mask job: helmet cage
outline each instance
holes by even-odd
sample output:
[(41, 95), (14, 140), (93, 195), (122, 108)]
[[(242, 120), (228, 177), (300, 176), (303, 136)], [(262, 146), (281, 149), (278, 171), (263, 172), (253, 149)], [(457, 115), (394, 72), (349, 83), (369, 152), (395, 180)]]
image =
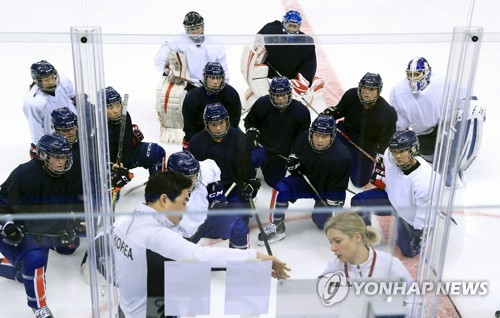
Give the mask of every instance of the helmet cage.
[[(309, 142), (313, 150), (318, 153), (322, 153), (331, 147), (336, 136), (336, 127), (335, 120), (332, 116), (320, 115), (313, 122), (310, 127), (308, 136)], [(314, 145), (313, 138), (314, 133), (326, 135), (330, 135), (331, 139), (329, 145), (320, 149)]]
[[(358, 92), (358, 97), (361, 103), (365, 106), (369, 106), (375, 104), (378, 99), (380, 96), (383, 86), (382, 78), (379, 74), (371, 73), (366, 73), (360, 81), (359, 80), (357, 94)], [(362, 97), (362, 93), (361, 92), (362, 88), (376, 88), (377, 90), (377, 95), (374, 99), (370, 100), (366, 100)]]
[[(43, 92), (50, 93), (54, 93), (56, 89), (60, 82), (59, 77), (57, 71), (53, 65), (45, 60), (40, 61), (35, 63), (31, 65), (31, 76), (33, 80)], [(55, 80), (54, 84), (48, 86), (44, 86), (42, 82), (43, 78), (54, 76)]]
[(408, 64), (406, 71), (406, 76), (409, 82), (411, 89), (411, 93), (416, 93), (422, 91), (426, 88), (430, 81), (431, 73), (431, 68), (429, 64), (425, 58), (421, 57), (414, 57)]
[[(391, 139), (389, 145), (390, 154), (389, 157), (389, 161), (400, 168), (402, 170), (406, 170), (412, 167), (414, 158), (419, 152), (419, 141), (417, 136), (415, 132), (411, 130), (407, 130), (401, 131), (395, 133)], [(404, 151), (408, 151), (409, 157), (407, 161), (403, 163), (398, 163), (394, 155), (394, 152), (401, 152)]]
[[(219, 62), (208, 62), (205, 66), (203, 72), (203, 77), (204, 81), (203, 83), (206, 90), (210, 95), (215, 95), (219, 93), (225, 86), (225, 72), (222, 66)], [(221, 82), (218, 88), (210, 88), (208, 85), (208, 79), (210, 78), (216, 78), (220, 80)]]
[[(292, 101), (292, 86), (288, 78), (284, 77), (274, 77), (270, 83), (269, 94), (270, 100), (273, 106), (280, 110), (284, 110), (289, 106)], [(276, 98), (285, 95), (288, 97), (286, 104), (279, 104), (276, 102)]]
[[(207, 131), (213, 138), (220, 139), (226, 136), (229, 130), (230, 123), (229, 122), (229, 116), (227, 111), (224, 106), (220, 103), (216, 103), (212, 104), (208, 104), (205, 108), (203, 115), (203, 120), (205, 124), (205, 128)], [(209, 128), (209, 123), (219, 122), (224, 120), (226, 123), (226, 129), (220, 133), (213, 133)]]
[[(202, 16), (197, 12), (191, 11), (186, 14), (184, 18), (183, 24), (185, 29), (185, 31), (196, 44), (201, 44), (204, 39), (203, 33), (204, 35), (204, 20)], [(199, 31), (201, 27), (201, 32)]]
[[(73, 162), (73, 157), (70, 145), (65, 138), (59, 135), (54, 134), (52, 135), (44, 135), (38, 143), (37, 148), (37, 159), (43, 162), (45, 171), (49, 173), (52, 176), (58, 176), (63, 174), (70, 170), (72, 166)], [(54, 169), (51, 167), (50, 160), (52, 158), (57, 158), (55, 159), (65, 157), (66, 159), (63, 169)]]
[(302, 21), (302, 19), (301, 15), (298, 11), (292, 10), (288, 10), (283, 17), (283, 21), (282, 22), (284, 30), (287, 34), (299, 34)]

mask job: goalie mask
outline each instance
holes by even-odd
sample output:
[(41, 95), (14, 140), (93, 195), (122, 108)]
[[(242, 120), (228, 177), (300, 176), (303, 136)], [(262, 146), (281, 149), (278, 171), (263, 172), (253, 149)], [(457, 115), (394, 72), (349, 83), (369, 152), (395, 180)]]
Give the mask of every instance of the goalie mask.
[(53, 65), (45, 60), (40, 61), (32, 64), (31, 67), (31, 76), (34, 82), (39, 86), (42, 91), (50, 94), (54, 93), (59, 83), (59, 77), (57, 71)]
[(208, 62), (205, 66), (203, 72), (203, 77), (204, 81), (203, 83), (206, 90), (210, 95), (217, 95), (225, 86), (225, 72), (222, 66), (219, 62)]
[(270, 84), (269, 93), (270, 101), (275, 107), (281, 111), (285, 110), (288, 105), (292, 102), (292, 85), (290, 81), (286, 77), (282, 76), (283, 77), (274, 77)]
[(382, 79), (380, 75), (375, 73), (371, 73), (367, 72), (358, 83), (358, 96), (361, 103), (362, 104), (367, 107), (375, 105), (376, 102), (380, 95), (383, 85)]
[(336, 135), (336, 126), (335, 119), (331, 116), (323, 115), (319, 115), (313, 122), (309, 130), (309, 142), (314, 151), (318, 153), (324, 152), (326, 150), (332, 145)]
[(406, 130), (402, 131), (397, 131), (391, 138), (389, 144), (390, 156), (389, 161), (398, 166), (402, 170), (406, 170), (410, 168), (414, 165), (414, 157), (418, 154), (419, 150), (419, 141), (417, 135), (414, 131), (410, 130)]
[(229, 116), (227, 111), (224, 106), (220, 103), (212, 103), (214, 104), (209, 104), (205, 107), (203, 115), (203, 120), (205, 124), (205, 128), (211, 136), (215, 139), (221, 139), (227, 135), (229, 128)]
[(285, 33), (290, 34), (298, 34), (300, 30), (302, 19), (301, 15), (298, 11), (294, 10), (288, 10), (283, 17), (283, 29)]
[(204, 20), (202, 16), (197, 12), (191, 11), (186, 14), (184, 18), (183, 23), (186, 33), (191, 38), (193, 42), (199, 45), (203, 44), (204, 38)]
[(121, 122), (122, 110), (122, 99), (120, 95), (114, 88), (109, 86), (104, 89), (106, 105), (107, 109), (107, 118), (108, 122), (115, 124), (119, 124)]
[(411, 88), (411, 92), (415, 94), (420, 91), (422, 91), (426, 88), (430, 81), (431, 73), (431, 68), (429, 64), (425, 58), (421, 57), (414, 57), (408, 64), (406, 71), (406, 75), (409, 82)]
[(64, 137), (68, 142), (71, 147), (78, 139), (77, 116), (67, 107), (65, 107), (56, 109), (51, 112), (51, 118), (52, 128), (54, 132)]
[(37, 147), (37, 159), (43, 162), (44, 170), (51, 176), (55, 177), (63, 174), (71, 169), (73, 161), (72, 151), (70, 146), (64, 137), (56, 134), (45, 135), (40, 138)]
[(202, 182), (201, 178), (200, 167), (199, 162), (189, 151), (185, 150), (183, 151), (171, 154), (167, 162), (167, 170), (175, 171), (180, 173), (184, 176), (193, 180), (193, 184), (190, 190), (190, 192), (194, 191)]

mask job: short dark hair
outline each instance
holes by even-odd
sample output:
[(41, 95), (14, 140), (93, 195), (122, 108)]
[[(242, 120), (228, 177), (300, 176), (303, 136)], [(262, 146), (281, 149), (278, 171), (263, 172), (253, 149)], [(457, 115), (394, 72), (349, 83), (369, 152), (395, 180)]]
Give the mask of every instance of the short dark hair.
[(192, 185), (191, 179), (185, 177), (181, 174), (175, 171), (170, 171), (158, 173), (151, 177), (148, 181), (145, 188), (145, 198), (146, 204), (154, 202), (158, 200), (162, 194), (166, 194), (170, 201), (174, 201), (181, 193), (185, 189), (190, 189)]

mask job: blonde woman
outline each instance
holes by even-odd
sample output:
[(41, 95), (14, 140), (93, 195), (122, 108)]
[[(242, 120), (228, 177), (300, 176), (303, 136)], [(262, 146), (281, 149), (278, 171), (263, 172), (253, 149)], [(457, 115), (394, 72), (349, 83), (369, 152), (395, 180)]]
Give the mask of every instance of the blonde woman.
[[(331, 245), (331, 250), (335, 253), (335, 258), (329, 262), (322, 275), (330, 273), (343, 272), (347, 281), (371, 278), (381, 278), (385, 277), (398, 278), (402, 278), (409, 286), (413, 281), (408, 271), (404, 266), (399, 259), (388, 253), (378, 250), (373, 249), (371, 246), (377, 245), (380, 241), (380, 235), (374, 227), (370, 226), (366, 226), (362, 218), (353, 212), (347, 212), (334, 215), (325, 223), (324, 231)], [(407, 312), (410, 315), (413, 298), (409, 296), (405, 296), (404, 301)]]

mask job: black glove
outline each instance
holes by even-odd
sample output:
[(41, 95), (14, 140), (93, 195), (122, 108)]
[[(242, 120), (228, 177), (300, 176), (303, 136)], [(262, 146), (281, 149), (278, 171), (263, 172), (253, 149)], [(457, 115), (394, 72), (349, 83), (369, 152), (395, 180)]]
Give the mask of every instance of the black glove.
[(29, 153), (30, 158), (32, 159), (36, 159), (37, 155), (37, 151), (36, 146), (35, 144), (31, 143)]
[(298, 156), (295, 154), (291, 154), (288, 158), (286, 163), (286, 167), (290, 174), (297, 176), (301, 174), (302, 174), (302, 170), (303, 170)]
[(132, 132), (134, 137), (133, 140), (133, 144), (134, 146), (138, 144), (144, 139), (144, 135), (143, 134), (137, 125), (132, 125)]
[(118, 167), (113, 170), (111, 174), (112, 186), (115, 188), (121, 188), (127, 184), (132, 180), (133, 174), (131, 174), (127, 168), (122, 167)]
[(0, 234), (3, 240), (3, 242), (9, 245), (13, 246), (17, 246), (22, 242), (24, 235), (21, 229), (13, 223), (12, 222), (8, 222), (3, 226), (1, 231)]
[(209, 208), (214, 208), (215, 205), (217, 207), (215, 208), (220, 208), (228, 203), (227, 199), (224, 193), (224, 188), (223, 184), (219, 181), (215, 182), (214, 182), (207, 185), (207, 190), (208, 192), (207, 199), (209, 202)]
[[(412, 250), (419, 252), (420, 252), (422, 236), (423, 235), (423, 231), (421, 230), (413, 229), (411, 232), (412, 238), (410, 242), (410, 246)], [(411, 225), (408, 226), (411, 227)]]
[(375, 166), (374, 173), (380, 176), (381, 177), (385, 177), (385, 166), (383, 162), (383, 158), (382, 155), (378, 154), (377, 155), (376, 162)]
[(322, 115), (331, 116), (335, 118), (335, 117), (338, 113), (336, 107), (332, 106), (327, 108), (320, 114)]
[(246, 131), (247, 140), (249, 145), (251, 149), (258, 147), (258, 139), (260, 135), (260, 131), (256, 128), (252, 127)]
[(261, 180), (257, 178), (253, 178), (249, 180), (248, 181), (248, 182), (244, 184), (241, 193), (242, 197), (247, 200), (255, 198), (259, 189), (261, 185)]
[(68, 228), (57, 231), (57, 234), (59, 238), (59, 243), (61, 246), (68, 247), (74, 247), (76, 242), (77, 238), (75, 230), (71, 227), (68, 227)]

